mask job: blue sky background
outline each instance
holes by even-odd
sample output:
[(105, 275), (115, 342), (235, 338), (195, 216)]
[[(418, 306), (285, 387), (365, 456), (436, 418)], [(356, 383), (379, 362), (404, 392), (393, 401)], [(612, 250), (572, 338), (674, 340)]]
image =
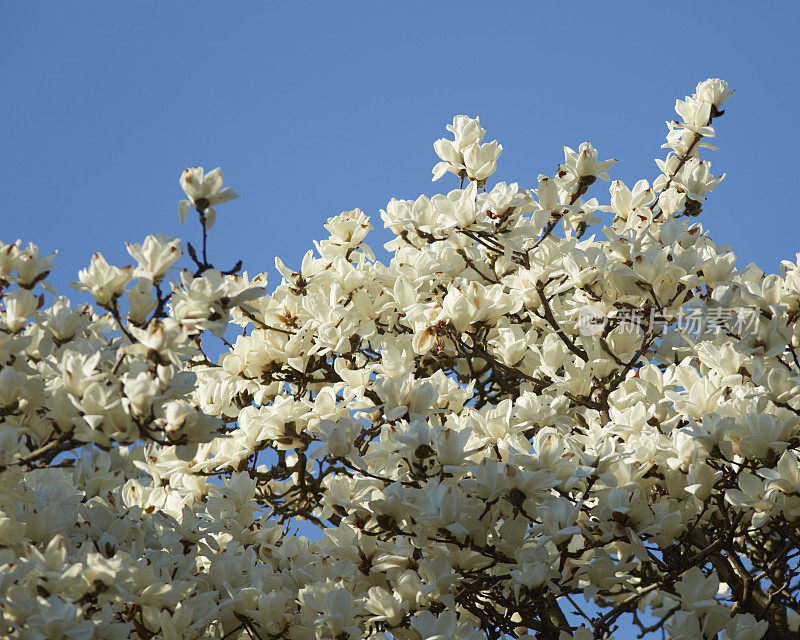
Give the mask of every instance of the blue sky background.
[[(725, 78), (737, 92), (717, 125), (719, 151), (708, 155), (715, 173), (728, 173), (707, 204), (701, 220), (717, 242), (735, 245), (741, 267), (753, 261), (769, 272), (800, 249), (800, 222), (793, 191), (798, 181), (798, 3), (790, 2), (597, 3), (591, 2), (443, 3), (97, 2), (4, 3), (0, 47), (3, 196), (0, 241), (35, 241), (45, 252), (60, 251), (52, 280), (63, 292), (96, 250), (118, 265), (130, 263), (123, 244), (160, 231), (199, 243), (198, 225), (180, 226), (177, 214), (179, 172), (186, 166), (222, 167), (227, 183), (243, 197), (218, 208), (219, 219), (210, 236), (210, 256), (225, 269), (241, 258), (251, 273), (271, 270), (275, 254), (294, 266), (314, 240), (326, 236), (321, 223), (341, 211), (360, 207), (382, 228), (378, 212), (392, 197), (410, 198), (456, 187), (450, 176), (432, 185), (433, 144), (454, 114), (480, 115), (489, 140), (496, 138), (505, 146), (494, 180), (517, 181), (532, 188), (539, 173), (553, 174), (566, 146), (590, 139), (604, 158), (619, 158), (611, 174), (631, 185), (639, 178), (653, 179), (675, 99), (692, 92), (697, 82), (710, 76)], [(598, 182), (589, 194), (608, 202), (607, 184)], [(377, 249), (388, 237), (381, 230), (370, 243)]]

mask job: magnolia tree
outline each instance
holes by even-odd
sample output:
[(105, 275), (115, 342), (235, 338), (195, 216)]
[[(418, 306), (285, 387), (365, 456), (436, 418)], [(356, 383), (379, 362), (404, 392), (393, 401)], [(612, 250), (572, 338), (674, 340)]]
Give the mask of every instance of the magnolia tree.
[[(327, 220), (328, 235), (295, 271), (276, 259), (282, 282), (267, 294), (266, 277), (213, 267), (205, 245), (217, 205), (235, 197), (218, 170), (186, 169), (179, 216), (200, 217), (202, 248), (157, 234), (127, 248), (136, 264), (117, 268), (96, 253), (74, 286), (94, 296), (95, 308), (54, 295), (47, 281), (53, 262), (32, 245), (0, 243), (0, 634), (19, 638), (345, 640), (364, 638), (407, 640), (510, 638), (581, 640), (612, 638), (621, 624), (676, 639), (758, 640), (799, 637), (800, 519), (800, 264), (784, 261), (779, 275), (767, 275), (752, 265), (738, 270), (730, 247), (715, 245), (695, 219), (719, 180), (698, 153), (706, 148), (729, 91), (725, 82), (711, 78), (675, 106), (680, 119), (670, 123), (656, 182), (610, 183), (610, 205), (584, 197), (614, 164), (585, 142), (532, 190), (502, 182), (488, 184), (503, 147), (485, 138), (479, 120), (459, 115), (434, 147), (440, 158), (433, 179), (451, 175), (459, 187), (445, 195), (390, 202), (380, 216), (391, 233), (389, 264), (378, 261), (366, 241), (371, 221), (357, 209)], [(318, 529), (318, 536), (296, 534), (300, 520)]]

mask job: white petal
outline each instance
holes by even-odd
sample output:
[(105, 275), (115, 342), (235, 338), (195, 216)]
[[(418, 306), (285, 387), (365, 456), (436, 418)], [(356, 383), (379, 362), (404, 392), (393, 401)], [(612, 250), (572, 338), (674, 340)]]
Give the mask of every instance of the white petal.
[(184, 223), (186, 218), (188, 214), (190, 204), (191, 204), (189, 200), (181, 200), (179, 203), (179, 213), (180, 223)]

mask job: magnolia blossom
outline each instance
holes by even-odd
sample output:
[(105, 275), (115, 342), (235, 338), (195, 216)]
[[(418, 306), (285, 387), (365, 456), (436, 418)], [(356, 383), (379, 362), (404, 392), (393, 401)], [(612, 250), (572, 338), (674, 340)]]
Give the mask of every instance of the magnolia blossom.
[(700, 100), (711, 104), (715, 107), (719, 108), (729, 97), (733, 95), (734, 91), (730, 90), (728, 84), (723, 80), (716, 78), (712, 78), (699, 83), (696, 88), (696, 94)]
[(158, 283), (166, 274), (169, 268), (182, 257), (182, 250), (180, 240), (163, 234), (147, 235), (142, 245), (126, 243), (127, 252), (137, 261), (138, 265), (135, 271), (135, 275), (149, 279), (152, 283)]
[(473, 119), (463, 115), (454, 117), (453, 125), (447, 125), (447, 130), (452, 132), (455, 140), (439, 139), (434, 144), (434, 149), (441, 160), (433, 169), (434, 181), (438, 180), (448, 172), (482, 183), (497, 170), (497, 160), (502, 152), (502, 146), (496, 140), (489, 143), (480, 143), (487, 130), (481, 128), (479, 118)]
[[(660, 176), (586, 194), (613, 167), (588, 142), (570, 150), (554, 176), (540, 175), (533, 184), (491, 181), (502, 146), (488, 142), (478, 119), (458, 115), (434, 148), (440, 159), (434, 177), (454, 173), (450, 191), (389, 202), (380, 215), (389, 236), (386, 260), (375, 255), (371, 217), (354, 208), (324, 222), (324, 234), (295, 266), (275, 258), (280, 281), (267, 289), (267, 274), (218, 269), (210, 258), (186, 264), (181, 240), (158, 234), (127, 246), (133, 264), (119, 267), (97, 253), (74, 284), (93, 304), (71, 303), (47, 282), (54, 260), (20, 241), (0, 244), (0, 636), (21, 638), (383, 640), (606, 639), (626, 627), (675, 640), (796, 638), (800, 617), (796, 595), (800, 510), (800, 253), (771, 275), (752, 265), (737, 268), (736, 255), (697, 220), (719, 180), (704, 157), (730, 91), (722, 80), (709, 79), (676, 105), (680, 119), (669, 123)], [(184, 172), (182, 220), (192, 204), (207, 232), (215, 205), (235, 197), (216, 170)]]
[(79, 281), (72, 284), (76, 289), (88, 291), (93, 295), (98, 304), (105, 306), (121, 295), (132, 278), (133, 272), (133, 266), (118, 268), (109, 264), (101, 254), (97, 253), (93, 255), (89, 268), (80, 271), (78, 275)]
[(219, 167), (204, 175), (204, 167), (193, 167), (184, 170), (180, 178), (180, 185), (189, 200), (181, 200), (179, 204), (179, 215), (181, 222), (185, 222), (190, 206), (194, 206), (203, 217), (205, 229), (212, 227), (216, 219), (216, 213), (213, 207), (217, 204), (229, 201), (240, 197), (229, 187), (222, 188), (223, 180), (222, 173)]
[(609, 181), (609, 176), (607, 170), (616, 163), (615, 159), (600, 161), (598, 159), (598, 153), (589, 141), (580, 144), (577, 152), (568, 147), (564, 146), (565, 162), (560, 169), (570, 172), (576, 179), (600, 177), (603, 181)]

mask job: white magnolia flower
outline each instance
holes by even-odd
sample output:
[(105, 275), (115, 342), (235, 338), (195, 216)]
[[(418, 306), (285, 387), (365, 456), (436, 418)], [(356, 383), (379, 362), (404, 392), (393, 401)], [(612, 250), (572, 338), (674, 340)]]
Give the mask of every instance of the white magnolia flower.
[(204, 217), (206, 229), (212, 227), (216, 218), (215, 205), (235, 199), (239, 197), (230, 187), (222, 188), (223, 180), (222, 173), (219, 167), (205, 174), (202, 167), (186, 168), (181, 175), (180, 180), (181, 187), (189, 200), (181, 200), (179, 204), (179, 216), (182, 223), (184, 222), (188, 213), (190, 206), (194, 206)]
[(726, 81), (716, 78), (711, 78), (697, 84), (696, 95), (698, 99), (711, 104), (718, 108), (735, 92), (730, 89)]
[(16, 255), (16, 261), (17, 281), (19, 285), (27, 287), (31, 286), (45, 278), (53, 267), (53, 260), (56, 254), (51, 254), (47, 256), (43, 256), (38, 248), (32, 242), (24, 249), (21, 248), (21, 243), (18, 243)]
[(710, 172), (710, 163), (692, 158), (683, 166), (675, 177), (675, 183), (682, 187), (689, 199), (702, 203), (705, 199), (706, 194), (710, 191), (725, 178), (725, 174), (717, 178), (713, 177)]
[(92, 256), (89, 268), (81, 270), (78, 275), (79, 281), (72, 284), (76, 289), (87, 291), (92, 294), (98, 304), (106, 306), (120, 296), (133, 277), (134, 268), (130, 266), (119, 268), (109, 264), (99, 252)]
[(9, 280), (17, 267), (19, 259), (19, 243), (12, 243), (6, 244), (0, 241), (0, 280)]
[(475, 143), (463, 150), (463, 158), (467, 176), (472, 180), (479, 182), (483, 182), (497, 170), (497, 160), (502, 152), (502, 146), (496, 141), (481, 144)]
[(473, 627), (469, 620), (460, 623), (454, 610), (447, 610), (437, 616), (428, 611), (422, 611), (415, 614), (411, 621), (411, 625), (421, 636), (423, 640), (444, 640), (450, 638), (458, 638), (462, 640), (477, 640), (483, 636), (479, 630)]
[(737, 614), (720, 634), (720, 640), (761, 640), (765, 635), (769, 627), (769, 623), (765, 620), (758, 621), (752, 614)]
[(367, 610), (373, 614), (371, 621), (385, 621), (386, 625), (393, 626), (398, 625), (403, 618), (406, 612), (403, 606), (402, 599), (380, 587), (371, 587), (365, 600), (364, 605)]
[(502, 146), (495, 141), (488, 143), (480, 143), (486, 132), (480, 125), (479, 119), (472, 119), (466, 116), (456, 116), (452, 125), (447, 125), (446, 129), (454, 134), (454, 140), (440, 139), (434, 143), (434, 150), (442, 160), (433, 169), (433, 181), (440, 179), (445, 173), (450, 172), (462, 178), (467, 177), (482, 184), (492, 173), (496, 172), (498, 158), (502, 152)]
[(154, 234), (146, 237), (142, 245), (126, 243), (127, 251), (138, 263), (134, 273), (138, 276), (146, 278), (156, 284), (161, 281), (171, 266), (183, 256), (180, 240), (163, 234)]
[(561, 170), (568, 172), (578, 179), (594, 178), (599, 177), (606, 182), (610, 180), (607, 170), (616, 163), (615, 159), (600, 161), (598, 159), (598, 152), (593, 147), (589, 141), (581, 143), (577, 152), (568, 147), (564, 146), (565, 163), (560, 166)]
[(472, 119), (464, 115), (454, 116), (452, 125), (446, 125), (446, 129), (454, 134), (455, 141), (455, 147), (459, 150), (465, 149), (475, 143), (480, 143), (487, 131), (481, 127), (479, 118)]
[(687, 98), (684, 100), (676, 100), (675, 111), (681, 117), (681, 122), (676, 123), (677, 126), (694, 134), (706, 137), (713, 137), (715, 133), (713, 127), (709, 126), (711, 119), (711, 110), (713, 105), (709, 102), (705, 102), (692, 98)]
[(600, 207), (601, 210), (607, 210), (613, 212), (615, 216), (623, 220), (631, 219), (635, 216), (646, 217), (649, 213), (649, 208), (655, 199), (654, 191), (646, 180), (639, 180), (634, 186), (633, 190), (629, 189), (622, 181), (616, 180), (610, 184), (611, 203), (610, 207)]
[(3, 296), (3, 310), (0, 316), (6, 327), (10, 332), (15, 333), (23, 329), (28, 320), (43, 303), (42, 298), (36, 296), (28, 290), (22, 289), (17, 289)]

